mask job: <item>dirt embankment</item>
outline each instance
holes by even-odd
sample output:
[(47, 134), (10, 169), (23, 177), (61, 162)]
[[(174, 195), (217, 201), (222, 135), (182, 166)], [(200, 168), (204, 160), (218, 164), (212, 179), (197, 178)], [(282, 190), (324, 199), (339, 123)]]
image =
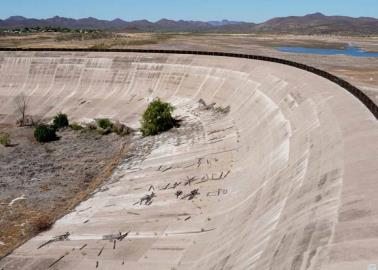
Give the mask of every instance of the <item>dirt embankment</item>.
[(76, 205), (83, 200), (111, 174), (113, 170), (126, 156), (132, 136), (121, 137), (115, 134), (111, 134), (104, 136), (95, 131), (74, 131), (69, 129), (59, 132), (60, 140), (45, 144), (38, 144), (33, 137), (33, 130), (29, 128), (7, 128), (6, 131), (11, 134), (12, 143), (11, 147), (0, 146), (0, 258), (37, 233), (50, 227), (55, 220), (69, 211)]

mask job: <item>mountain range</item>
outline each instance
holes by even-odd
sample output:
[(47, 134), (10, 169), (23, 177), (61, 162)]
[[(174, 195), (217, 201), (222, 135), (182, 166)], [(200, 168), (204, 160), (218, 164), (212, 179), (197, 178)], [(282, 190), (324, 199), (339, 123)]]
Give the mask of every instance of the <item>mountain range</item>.
[(361, 17), (357, 18), (342, 16), (327, 16), (320, 13), (315, 13), (303, 16), (295, 16), (275, 18), (259, 24), (249, 22), (231, 21), (226, 20), (220, 21), (210, 21), (206, 22), (200, 21), (195, 21), (173, 20), (163, 19), (156, 22), (151, 22), (147, 20), (125, 21), (121, 19), (107, 20), (102, 20), (91, 17), (80, 19), (75, 19), (56, 16), (52, 18), (44, 19), (39, 19), (27, 18), (20, 16), (13, 16), (4, 20), (0, 20), (0, 29), (9, 29), (31, 27), (62, 27), (74, 29), (82, 29), (121, 30), (137, 32), (203, 32), (226, 33), (265, 33), (310, 34), (331, 34), (354, 35), (378, 35), (378, 19), (369, 17)]

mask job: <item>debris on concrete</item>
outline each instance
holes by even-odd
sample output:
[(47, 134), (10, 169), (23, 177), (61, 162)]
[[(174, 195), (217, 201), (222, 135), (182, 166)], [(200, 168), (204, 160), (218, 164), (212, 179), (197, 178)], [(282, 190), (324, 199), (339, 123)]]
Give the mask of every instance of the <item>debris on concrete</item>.
[(144, 202), (145, 205), (150, 205), (152, 202), (154, 197), (155, 199), (156, 195), (153, 191), (151, 194), (148, 194), (142, 197), (138, 202), (134, 203), (134, 205), (140, 204), (140, 205)]
[(177, 199), (178, 197), (179, 199), (179, 195), (180, 197), (183, 193), (183, 191), (179, 190), (178, 191), (177, 190), (175, 194)]
[(198, 100), (199, 106), (200, 109), (203, 110), (212, 110), (216, 104), (215, 102), (208, 104), (207, 104), (202, 98)]
[(103, 246), (99, 252), (97, 256), (100, 256), (101, 255), (103, 251), (105, 246)]
[(37, 248), (39, 249), (51, 243), (55, 242), (64, 241), (68, 241), (69, 239), (70, 233), (68, 232), (64, 233), (66, 234), (56, 236), (52, 239), (44, 243)]
[(123, 234), (122, 233), (118, 239), (120, 241), (121, 241), (125, 238), (127, 237), (130, 232), (131, 231), (127, 232)]
[(227, 189), (218, 189), (217, 191), (213, 192), (209, 192), (208, 191), (207, 196), (216, 196), (225, 195), (229, 192), (228, 191)]
[(188, 200), (192, 200), (198, 195), (200, 195), (199, 190), (200, 189), (195, 189), (193, 190), (189, 193), (186, 195), (185, 195), (181, 198), (182, 200), (188, 198)]
[(192, 186), (190, 185), (198, 179), (195, 177), (190, 177), (192, 178), (187, 177), (187, 179), (184, 183), (184, 186)]
[(167, 190), (170, 185), (170, 183), (169, 183), (164, 187), (159, 190)]
[(51, 268), (52, 267), (60, 261), (66, 256), (66, 254), (62, 256), (55, 261), (51, 264), (50, 264), (48, 268)]
[(175, 189), (179, 186), (180, 186), (182, 182), (176, 182), (172, 185), (173, 186), (168, 189)]

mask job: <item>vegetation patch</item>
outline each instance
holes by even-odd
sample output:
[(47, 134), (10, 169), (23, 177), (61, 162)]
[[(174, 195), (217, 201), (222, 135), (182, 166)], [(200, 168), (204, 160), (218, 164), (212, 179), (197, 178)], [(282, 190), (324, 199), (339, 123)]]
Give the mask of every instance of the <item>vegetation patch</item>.
[(34, 131), (34, 135), (35, 139), (39, 142), (49, 142), (57, 140), (58, 136), (57, 138), (56, 132), (54, 127), (48, 125), (42, 124), (41, 124), (37, 126)]
[(142, 125), (141, 130), (143, 136), (147, 136), (156, 135), (162, 132), (167, 131), (177, 125), (177, 121), (172, 117), (172, 113), (174, 108), (171, 104), (164, 102), (159, 99), (156, 99), (149, 104), (148, 107), (144, 113), (142, 118), (141, 125)]
[(97, 132), (78, 132), (69, 128), (56, 131), (61, 139), (45, 144), (34, 143), (33, 128), (27, 127), (7, 128), (2, 131), (9, 133), (12, 139), (12, 148), (0, 147), (0, 258), (24, 242), (40, 232), (49, 229), (55, 220), (62, 216), (72, 209), (79, 203), (84, 200), (106, 179), (111, 175), (113, 171), (126, 157), (131, 155), (132, 147), (129, 143), (131, 138), (127, 136), (123, 137), (113, 134), (102, 136)]
[[(102, 183), (124, 159), (130, 148), (126, 146), (130, 139), (126, 136), (132, 132), (130, 128), (119, 122), (113, 122), (107, 118), (97, 119), (85, 127), (75, 122), (70, 125), (68, 115), (58, 112), (53, 119), (51, 125), (40, 123), (36, 125), (31, 121), (33, 128), (27, 126), (27, 118), (26, 111), (28, 103), (27, 95), (19, 95), (15, 101), (15, 105), (20, 115), (19, 127), (1, 127), (0, 138), (0, 144), (10, 147), (12, 138), (13, 148), (0, 147), (0, 258), (41, 231), (48, 230), (55, 221), (82, 201)], [(103, 137), (99, 134), (111, 134)], [(28, 183), (26, 189), (24, 183)]]
[(69, 126), (69, 121), (67, 115), (62, 113), (58, 113), (54, 118), (53, 121), (53, 125), (56, 129), (65, 128)]
[(100, 118), (102, 119), (96, 119), (96, 125), (97, 123), (99, 133), (103, 135), (107, 135), (111, 133), (112, 133), (113, 124), (109, 119), (105, 118)]
[(98, 126), (99, 127), (103, 129), (113, 128), (111, 127), (113, 127), (113, 123), (107, 118), (99, 118), (101, 119), (96, 119), (96, 122)]
[(6, 147), (11, 145), (11, 142), (9, 133), (3, 132), (1, 132), (0, 135), (0, 144), (4, 146), (6, 146)]

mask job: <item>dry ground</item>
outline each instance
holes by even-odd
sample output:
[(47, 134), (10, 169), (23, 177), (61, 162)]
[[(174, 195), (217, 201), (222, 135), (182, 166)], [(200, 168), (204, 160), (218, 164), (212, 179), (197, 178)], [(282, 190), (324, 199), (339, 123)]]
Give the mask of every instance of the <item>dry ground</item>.
[(114, 168), (125, 158), (131, 137), (123, 137), (113, 134), (103, 136), (94, 131), (73, 131), (69, 129), (59, 132), (60, 140), (46, 144), (37, 143), (33, 137), (33, 130), (29, 128), (5, 128), (11, 135), (13, 145), (9, 147), (0, 146), (0, 258), (12, 250), (21, 243), (37, 233), (48, 228), (58, 218), (66, 213), (83, 200), (105, 179), (109, 177)]
[(43, 33), (20, 36), (0, 36), (0, 47), (28, 47), (85, 48), (138, 48), (203, 50), (233, 52), (272, 56), (296, 61), (320, 68), (339, 76), (363, 90), (368, 96), (378, 104), (378, 58), (360, 58), (340, 55), (336, 56), (328, 56), (296, 54), (280, 52), (274, 48), (280, 46), (297, 46), (331, 48), (344, 48), (351, 44), (372, 52), (378, 52), (378, 37), (313, 36), (289, 35), (267, 35), (261, 34), (257, 35), (241, 34), (198, 34), (176, 33), (157, 34), (147, 33), (113, 33), (111, 37), (94, 39), (78, 40), (70, 40), (68, 34), (50, 33)]
[(378, 105), (378, 58), (361, 58), (342, 55), (336, 55), (332, 56), (288, 53), (277, 51), (275, 47), (284, 46), (296, 46), (340, 49), (350, 45), (356, 46), (371, 52), (378, 52), (378, 37), (344, 37), (322, 36), (298, 36), (286, 35), (282, 36), (268, 35), (178, 35), (167, 40), (160, 44), (144, 45), (139, 47), (148, 48), (181, 49), (190, 50), (221, 51), (271, 56), (290, 60), (302, 63), (325, 70), (348, 81), (359, 88), (364, 92)]

